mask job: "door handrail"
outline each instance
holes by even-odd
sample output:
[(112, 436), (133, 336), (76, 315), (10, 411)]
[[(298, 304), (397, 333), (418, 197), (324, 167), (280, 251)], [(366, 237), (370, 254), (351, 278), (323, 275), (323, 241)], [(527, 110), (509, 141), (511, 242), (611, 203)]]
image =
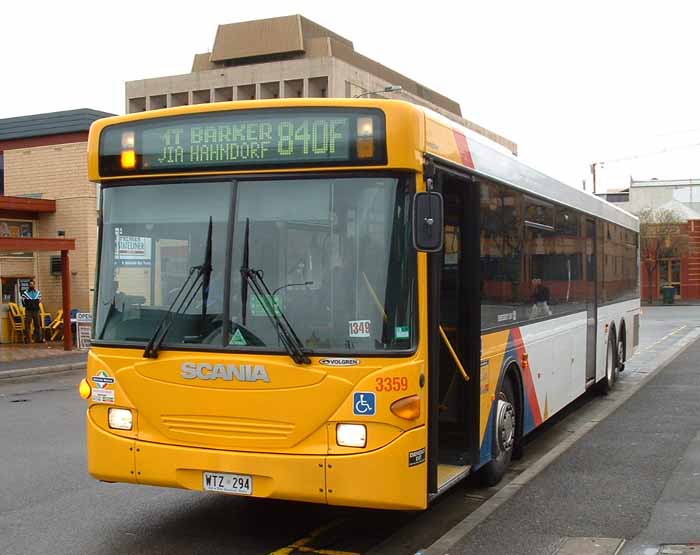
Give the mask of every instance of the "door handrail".
[(465, 381), (469, 381), (470, 377), (465, 370), (452, 346), (443, 329), (442, 326), (438, 326), (440, 334), (454, 361), (463, 377)]

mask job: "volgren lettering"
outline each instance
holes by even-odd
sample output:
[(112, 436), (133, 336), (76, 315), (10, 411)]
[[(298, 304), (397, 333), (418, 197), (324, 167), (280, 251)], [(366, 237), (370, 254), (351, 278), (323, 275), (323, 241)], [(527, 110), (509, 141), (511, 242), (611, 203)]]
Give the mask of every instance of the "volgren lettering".
[(254, 382), (261, 381), (269, 383), (270, 379), (265, 367), (260, 365), (231, 365), (202, 363), (184, 362), (181, 367), (181, 377), (185, 379), (193, 379), (212, 380), (221, 379), (227, 381), (239, 381)]

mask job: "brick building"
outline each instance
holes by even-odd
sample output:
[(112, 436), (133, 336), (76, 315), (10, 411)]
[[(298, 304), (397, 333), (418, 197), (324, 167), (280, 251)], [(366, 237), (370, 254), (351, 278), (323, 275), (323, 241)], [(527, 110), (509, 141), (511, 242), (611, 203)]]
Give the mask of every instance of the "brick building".
[(669, 285), (676, 288), (676, 299), (700, 299), (700, 179), (663, 180), (653, 179), (651, 180), (630, 180), (629, 187), (618, 191), (609, 191), (599, 196), (636, 215), (649, 209), (669, 211), (673, 213), (678, 222), (678, 236), (671, 241), (668, 249), (662, 249), (661, 255), (656, 263), (650, 279), (643, 260), (640, 266), (642, 299), (660, 299), (662, 286)]
[[(97, 209), (96, 186), (87, 179), (87, 141), (90, 124), (95, 120), (113, 114), (87, 109), (74, 110), (3, 119), (0, 121), (0, 237), (37, 238), (52, 238), (63, 237), (75, 239), (75, 249), (70, 256), (70, 271), (72, 306), (83, 311), (91, 311), (97, 247)], [(34, 278), (42, 292), (46, 309), (53, 313), (62, 306), (62, 278), (59, 252), (0, 252), (0, 278), (2, 282), (2, 317), (6, 318), (6, 302), (15, 302), (29, 278)], [(4, 322), (0, 340), (8, 341), (7, 326)]]

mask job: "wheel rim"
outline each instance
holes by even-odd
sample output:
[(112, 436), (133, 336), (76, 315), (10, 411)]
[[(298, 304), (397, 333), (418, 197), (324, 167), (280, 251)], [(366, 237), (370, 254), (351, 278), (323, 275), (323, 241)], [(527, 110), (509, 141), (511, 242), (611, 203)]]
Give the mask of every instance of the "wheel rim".
[(497, 410), (497, 442), (499, 450), (499, 457), (509, 451), (513, 448), (515, 438), (516, 422), (515, 411), (513, 405), (506, 399), (498, 399)]

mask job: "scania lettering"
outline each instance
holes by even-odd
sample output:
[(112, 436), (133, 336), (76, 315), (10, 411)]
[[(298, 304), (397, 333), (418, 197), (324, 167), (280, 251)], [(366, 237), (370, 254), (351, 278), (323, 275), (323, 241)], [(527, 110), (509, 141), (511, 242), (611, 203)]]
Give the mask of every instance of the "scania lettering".
[(259, 381), (263, 381), (269, 383), (270, 379), (266, 370), (263, 366), (240, 365), (239, 367), (232, 365), (200, 363), (200, 364), (185, 362), (181, 368), (181, 374), (184, 379), (201, 379), (208, 380), (223, 379), (229, 381), (235, 380), (252, 382)]

